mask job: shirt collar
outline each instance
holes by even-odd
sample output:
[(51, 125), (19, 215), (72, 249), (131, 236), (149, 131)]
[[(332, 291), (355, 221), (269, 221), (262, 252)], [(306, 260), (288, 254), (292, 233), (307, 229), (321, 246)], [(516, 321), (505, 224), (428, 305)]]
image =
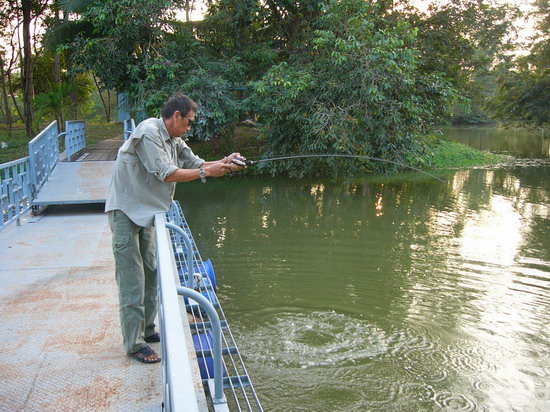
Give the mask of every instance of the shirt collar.
[(163, 119), (162, 117), (161, 117), (157, 119), (159, 125), (159, 129), (161, 134), (161, 137), (166, 141), (170, 140), (170, 136), (167, 129)]

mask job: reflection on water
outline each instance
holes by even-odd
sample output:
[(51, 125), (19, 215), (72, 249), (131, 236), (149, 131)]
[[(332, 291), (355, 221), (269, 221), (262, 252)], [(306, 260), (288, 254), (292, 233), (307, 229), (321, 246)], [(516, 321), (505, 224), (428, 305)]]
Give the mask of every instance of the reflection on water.
[(219, 297), (266, 411), (450, 410), (455, 411), (492, 410), (550, 411), (550, 278), (550, 167), (526, 167), (490, 170), (450, 171), (444, 184), (424, 176), (394, 179), (364, 180), (345, 186), (324, 182), (247, 179), (180, 185), (179, 196), (203, 257), (213, 259), (220, 285)]
[(450, 139), (470, 146), (478, 149), (505, 154), (509, 154), (516, 157), (533, 159), (546, 158), (550, 158), (550, 137), (546, 135), (545, 139), (540, 129), (497, 128), (491, 127), (465, 127), (461, 128), (453, 127), (442, 128), (443, 135)]

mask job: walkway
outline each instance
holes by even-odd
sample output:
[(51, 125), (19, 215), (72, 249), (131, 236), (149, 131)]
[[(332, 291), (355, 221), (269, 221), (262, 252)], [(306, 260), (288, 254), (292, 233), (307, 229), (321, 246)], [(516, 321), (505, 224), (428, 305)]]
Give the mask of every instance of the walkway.
[(96, 203), (105, 203), (108, 188), (118, 150), (123, 142), (122, 136), (101, 141), (92, 147), (84, 149), (73, 156), (74, 162), (65, 161), (57, 163), (50, 176), (33, 201), (34, 206), (65, 204)]
[(114, 138), (102, 140), (91, 147), (87, 147), (72, 157), (78, 162), (112, 161), (116, 160), (117, 153), (119, 148), (124, 142), (122, 135), (121, 136)]
[[(3, 364), (0, 373), (0, 411), (160, 411), (162, 400), (162, 373), (160, 364), (152, 365), (139, 364), (125, 355), (119, 329), (117, 295), (111, 247), (111, 237), (102, 205), (50, 206), (40, 218), (34, 218), (28, 214), (22, 219), (22, 226), (11, 225), (0, 232), (0, 321)], [(154, 344), (155, 349), (159, 350), (159, 344)]]

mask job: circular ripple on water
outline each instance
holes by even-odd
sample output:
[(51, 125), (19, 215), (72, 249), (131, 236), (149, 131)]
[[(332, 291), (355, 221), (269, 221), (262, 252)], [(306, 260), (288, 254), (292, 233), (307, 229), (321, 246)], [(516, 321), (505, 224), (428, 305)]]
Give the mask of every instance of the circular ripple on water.
[(431, 352), (437, 349), (439, 340), (437, 336), (431, 334), (424, 328), (418, 326), (414, 329), (408, 328), (401, 329), (392, 333), (391, 334), (388, 339), (390, 346), (389, 350), (393, 356), (402, 356), (411, 351)]
[(479, 380), (473, 382), (473, 387), (483, 392), (492, 394), (501, 392), (505, 389), (504, 385), (496, 381), (488, 380)]
[(477, 410), (477, 406), (476, 402), (472, 399), (463, 394), (455, 394), (448, 392), (443, 392), (435, 395), (435, 399), (436, 403), (447, 411), (452, 411), (469, 412)]
[(497, 348), (491, 349), (472, 342), (455, 342), (455, 344), (449, 347), (449, 353), (450, 363), (453, 369), (462, 374), (467, 375), (477, 374), (497, 370), (497, 365), (491, 360), (503, 349)]
[(432, 352), (418, 351), (411, 351), (406, 354), (404, 358), (404, 363), (403, 367), (408, 374), (418, 379), (428, 382), (440, 382), (444, 380), (448, 377), (448, 368), (446, 359), (442, 352), (435, 348)]
[(433, 400), (435, 397), (435, 393), (434, 388), (430, 385), (419, 383), (402, 382), (399, 386), (398, 400), (394, 406), (393, 410), (422, 411), (433, 409)]
[(387, 335), (383, 330), (359, 319), (343, 314), (333, 312), (293, 313), (286, 312), (276, 315), (272, 322), (261, 327), (245, 337), (247, 346), (253, 348), (256, 359), (263, 360), (273, 363), (279, 363), (294, 367), (307, 368), (311, 367), (335, 365), (343, 366), (356, 364), (364, 359), (369, 359), (379, 356), (387, 351), (388, 346)]
[(390, 338), (392, 355), (400, 362), (407, 374), (421, 380), (429, 382), (438, 382), (447, 378), (448, 360), (439, 346), (439, 338), (427, 332), (427, 330), (418, 327), (414, 329), (404, 329), (392, 334)]

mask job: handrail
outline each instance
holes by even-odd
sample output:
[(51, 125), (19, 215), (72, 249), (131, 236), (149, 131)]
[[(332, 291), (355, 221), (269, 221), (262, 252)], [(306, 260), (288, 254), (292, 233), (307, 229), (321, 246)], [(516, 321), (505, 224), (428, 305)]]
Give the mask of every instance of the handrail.
[(28, 144), (29, 150), (31, 181), (35, 195), (45, 182), (58, 161), (59, 157), (58, 130), (57, 121), (53, 121), (33, 139)]
[(30, 209), (32, 197), (32, 180), (30, 172), (30, 164), (29, 157), (24, 158), (8, 162), (0, 165), (0, 228), (14, 221), (20, 226), (20, 218), (23, 213)]
[[(215, 275), (206, 264), (201, 257), (188, 224), (184, 216), (178, 201), (174, 201), (171, 208), (166, 215), (166, 220), (177, 225), (187, 234), (192, 244), (192, 249), (185, 245), (182, 238), (173, 233), (171, 237), (176, 263), (181, 285), (187, 286), (185, 278), (187, 273), (192, 272), (195, 280), (200, 279), (197, 291), (206, 299), (211, 302), (223, 326), (221, 331), (223, 363), (223, 383), (225, 394), (228, 398), (227, 403), (213, 404), (215, 412), (227, 412), (229, 403), (232, 410), (264, 411), (255, 391), (235, 341), (215, 292)], [(187, 299), (186, 311), (195, 318), (195, 322), (189, 324), (193, 337), (193, 341), (197, 354), (202, 379), (208, 386), (211, 400), (215, 392), (215, 380), (216, 376), (214, 369), (212, 329), (210, 317), (193, 299)], [(190, 254), (192, 254), (192, 265), (188, 263)]]
[(162, 352), (163, 381), (164, 385), (164, 406), (166, 411), (187, 412), (199, 412), (199, 407), (189, 355), (186, 348), (184, 331), (182, 321), (182, 315), (177, 290), (172, 248), (168, 231), (165, 227), (165, 213), (156, 213), (155, 219), (157, 250), (159, 293), (159, 312)]
[(175, 231), (181, 236), (184, 241), (186, 245), (187, 251), (187, 267), (189, 268), (186, 281), (186, 286), (194, 289), (195, 287), (194, 278), (192, 269), (193, 267), (193, 263), (192, 244), (190, 239), (188, 235), (184, 232), (182, 228), (171, 223), (166, 222), (165, 225), (166, 227)]
[(133, 119), (128, 119), (124, 120), (124, 141), (128, 140), (129, 136), (132, 134), (136, 127), (135, 122), (136, 121), (132, 118)]
[(210, 301), (201, 294), (190, 288), (179, 286), (177, 289), (179, 295), (192, 299), (199, 304), (200, 307), (205, 310), (209, 318), (212, 327), (213, 347), (214, 377), (214, 395), (212, 401), (215, 405), (224, 404), (228, 403), (223, 391), (223, 375), (222, 352), (222, 340), (221, 323), (218, 315), (214, 307)]
[(68, 161), (72, 161), (71, 157), (78, 152), (86, 147), (86, 126), (85, 121), (66, 121), (65, 132), (59, 135), (65, 134), (65, 149)]

